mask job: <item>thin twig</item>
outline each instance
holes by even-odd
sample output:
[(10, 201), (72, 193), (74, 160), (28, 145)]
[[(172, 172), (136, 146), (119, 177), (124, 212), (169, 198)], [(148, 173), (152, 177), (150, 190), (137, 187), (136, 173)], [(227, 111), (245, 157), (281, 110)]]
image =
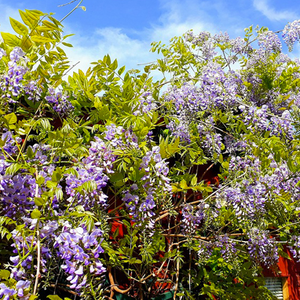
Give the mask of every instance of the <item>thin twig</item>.
[(79, 296), (79, 294), (73, 291), (68, 289), (61, 286), (61, 284), (58, 285), (58, 286), (55, 284), (50, 284), (50, 287), (52, 287), (56, 289), (56, 287), (60, 289), (61, 290), (65, 291), (75, 296)]
[(58, 5), (58, 7), (61, 7), (69, 5), (79, 0), (73, 0), (69, 2), (64, 4)]
[(61, 23), (70, 15), (78, 8), (83, 1), (84, 0), (81, 0), (77, 5), (77, 6), (72, 9), (67, 15), (60, 20), (60, 24)]
[[(37, 291), (38, 283), (40, 276), (40, 263), (41, 259), (40, 238), (39, 229), (37, 229), (37, 261), (37, 267), (35, 279), (35, 283), (33, 293), (33, 295), (36, 295)], [(37, 224), (39, 227), (39, 222)]]
[[(111, 286), (111, 291), (115, 291), (122, 294), (125, 294), (131, 290), (132, 286), (131, 285), (128, 289), (124, 290), (121, 289), (117, 287), (117, 286), (114, 282), (114, 281), (111, 271), (111, 267), (108, 267), (108, 271), (109, 279)], [(112, 295), (111, 297), (113, 297)]]
[[(35, 283), (33, 293), (33, 295), (36, 295), (38, 286), (38, 284), (40, 276), (40, 271), (41, 253), (40, 236), (39, 225), (39, 221), (37, 221), (37, 226), (36, 224), (37, 232), (36, 230), (37, 244), (37, 267), (35, 279)], [(35, 196), (36, 197), (38, 197), (38, 183), (36, 183)], [(36, 177), (38, 177), (38, 173), (36, 171)]]
[[(179, 273), (180, 263), (180, 259), (181, 258), (177, 257), (176, 266), (177, 270), (176, 271), (176, 280), (174, 292), (174, 295), (173, 299), (175, 300), (176, 298), (177, 293), (179, 284)], [(179, 244), (177, 247), (177, 253), (179, 253)]]

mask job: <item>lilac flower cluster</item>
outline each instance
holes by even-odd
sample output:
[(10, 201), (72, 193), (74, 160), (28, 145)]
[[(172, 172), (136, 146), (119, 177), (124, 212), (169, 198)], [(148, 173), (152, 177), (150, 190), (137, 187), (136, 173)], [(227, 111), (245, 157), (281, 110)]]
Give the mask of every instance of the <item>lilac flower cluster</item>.
[(65, 95), (60, 92), (56, 92), (53, 88), (49, 88), (48, 93), (50, 94), (45, 97), (45, 98), (48, 103), (53, 104), (53, 110), (60, 114), (61, 115), (68, 115), (74, 108), (70, 101), (68, 100), (68, 96)]
[[(78, 175), (71, 173), (66, 176), (66, 192), (69, 197), (68, 201), (72, 207), (76, 205), (82, 205), (86, 210), (90, 210), (95, 206), (99, 206), (106, 207), (106, 201), (107, 197), (102, 190), (107, 184), (108, 178), (104, 173), (104, 169), (99, 167), (95, 167), (91, 165), (82, 165), (74, 169)], [(89, 187), (84, 183), (90, 183), (92, 187)]]
[(154, 146), (151, 151), (148, 151), (142, 159), (142, 163), (140, 165), (140, 169), (144, 171), (145, 175), (141, 178), (141, 182), (139, 182), (139, 187), (137, 184), (133, 184), (130, 189), (124, 192), (125, 196), (121, 199), (125, 202), (126, 207), (129, 211), (129, 215), (133, 217), (133, 220), (143, 222), (147, 221), (149, 229), (154, 225), (152, 218), (155, 214), (153, 210), (159, 202), (164, 201), (161, 199), (171, 192), (170, 180), (167, 176), (169, 171), (166, 161), (161, 158), (159, 146)]
[(12, 132), (8, 131), (5, 131), (2, 135), (1, 139), (4, 143), (1, 148), (2, 148), (2, 153), (0, 154), (0, 158), (5, 159), (5, 157), (9, 157), (14, 155), (17, 152), (18, 148), (16, 144), (16, 143), (20, 143), (22, 141), (20, 137), (17, 137), (15, 140), (13, 137)]
[(232, 206), (238, 219), (248, 219), (249, 217), (254, 220), (259, 217), (265, 212), (266, 192), (266, 187), (259, 180), (255, 180), (261, 174), (260, 163), (258, 159), (247, 157), (235, 157), (233, 156), (229, 164), (229, 168), (230, 174), (236, 175), (246, 171), (254, 180), (251, 180), (245, 179), (238, 183), (234, 186), (230, 186), (225, 188), (221, 191), (217, 193), (217, 198), (220, 202), (225, 201), (226, 204)]
[[(17, 281), (15, 288), (9, 291), (13, 294), (17, 294), (20, 299), (25, 300), (29, 299), (30, 294), (28, 293), (31, 282), (30, 271), (34, 265), (35, 257), (34, 253), (37, 251), (37, 240), (36, 236), (30, 234), (26, 236), (22, 230), (23, 229), (16, 229), (12, 231), (14, 243), (11, 245), (16, 256), (11, 256), (10, 259), (13, 265), (10, 265), (11, 277)], [(58, 226), (57, 222), (53, 221), (46, 221), (45, 224), (38, 223), (37, 219), (22, 217), (26, 228), (32, 232), (36, 230), (40, 230), (40, 239), (46, 241), (41, 244), (39, 249), (41, 256), (40, 263), (41, 267), (40, 271), (43, 273), (47, 272), (47, 267), (49, 259), (52, 257), (50, 249), (51, 239)]]
[(201, 241), (200, 243), (198, 253), (197, 251), (199, 261), (200, 263), (205, 262), (210, 258), (213, 252), (214, 248), (214, 243), (212, 242)]
[[(201, 146), (206, 149), (209, 154), (212, 151), (220, 154), (224, 146), (221, 134), (216, 129), (214, 119), (210, 114), (215, 110), (229, 110), (230, 113), (238, 104), (237, 100), (241, 91), (241, 77), (236, 73), (230, 71), (227, 75), (217, 64), (211, 63), (203, 68), (203, 72), (200, 76), (198, 86), (188, 84), (184, 84), (181, 88), (174, 87), (164, 94), (164, 98), (165, 102), (174, 103), (175, 111), (171, 114), (172, 118), (167, 126), (170, 130), (173, 136), (180, 137), (181, 141), (188, 143), (192, 140), (193, 124), (196, 124), (199, 136), (195, 138), (200, 138)], [(201, 118), (204, 114), (207, 118)], [(197, 124), (198, 119), (200, 122)]]
[(261, 48), (268, 52), (281, 52), (282, 47), (281, 42), (277, 34), (272, 31), (266, 31), (264, 32), (258, 36), (258, 43)]
[(234, 259), (237, 252), (236, 246), (236, 242), (235, 242), (231, 239), (229, 237), (226, 233), (225, 235), (221, 236), (218, 237), (215, 243), (215, 247), (220, 249), (220, 252), (225, 261), (229, 262), (233, 260)]
[[(104, 194), (103, 189), (107, 184), (108, 178), (107, 173), (112, 173), (112, 165), (116, 158), (116, 157), (103, 141), (99, 137), (95, 137), (95, 141), (91, 142), (91, 146), (89, 150), (89, 156), (83, 160), (79, 166), (73, 168), (75, 172), (70, 172), (66, 177), (66, 192), (69, 197), (68, 200), (70, 204), (81, 205), (87, 210), (91, 210), (95, 206), (106, 207), (106, 203), (107, 195)], [(89, 183), (90, 187), (85, 186)]]
[(8, 300), (17, 293), (15, 290), (8, 287), (3, 283), (1, 283), (0, 286), (0, 297), (4, 297), (1, 299), (5, 300)]
[(221, 32), (217, 34), (216, 33), (213, 37), (213, 40), (217, 43), (221, 44), (225, 44), (230, 42), (230, 38), (228, 33), (226, 32)]
[(205, 209), (207, 209), (209, 205), (207, 204), (201, 203), (196, 209), (191, 205), (188, 203), (183, 206), (182, 213), (182, 228), (183, 232), (189, 236), (190, 236), (195, 233), (196, 230), (199, 226), (205, 217)]
[(209, 118), (205, 121), (208, 121), (207, 124), (199, 124), (197, 127), (199, 134), (200, 139), (201, 141), (201, 145), (206, 151), (206, 153), (214, 153), (221, 154), (222, 148), (224, 147), (223, 143), (223, 139), (220, 133), (216, 133), (212, 126), (214, 125), (214, 122), (212, 118)]
[(173, 136), (181, 139), (181, 141), (183, 141), (187, 143), (190, 143), (191, 141), (191, 136), (189, 130), (189, 124), (186, 119), (188, 119), (181, 115), (177, 120), (171, 120), (166, 127), (171, 131)]
[(149, 112), (157, 109), (158, 107), (158, 106), (154, 99), (151, 91), (145, 90), (146, 91), (142, 91), (142, 93), (138, 100), (139, 100), (139, 102), (133, 114), (136, 115), (140, 115), (145, 113), (149, 113)]
[(300, 176), (298, 174), (294, 174), (290, 170), (285, 162), (277, 163), (274, 160), (270, 155), (269, 157), (271, 160), (270, 167), (274, 170), (260, 177), (259, 179), (261, 183), (265, 185), (269, 192), (269, 197), (273, 197), (271, 195), (274, 197), (279, 196), (285, 193), (289, 193), (289, 203), (297, 203), (300, 199), (300, 187), (297, 186), (297, 184), (300, 180)]
[(20, 216), (26, 212), (26, 210), (31, 208), (33, 203), (34, 191), (32, 190), (32, 186), (35, 186), (35, 180), (33, 176), (29, 174), (6, 175), (6, 170), (12, 164), (6, 161), (6, 157), (10, 157), (14, 155), (17, 150), (16, 141), (13, 137), (11, 132), (7, 131), (2, 135), (1, 140), (5, 143), (2, 147), (2, 154), (0, 154), (0, 210), (1, 214), (10, 217), (15, 217), (16, 215)]
[(267, 232), (261, 231), (258, 229), (253, 229), (248, 241), (248, 251), (250, 256), (256, 263), (261, 264), (262, 264), (267, 267), (270, 267), (277, 263), (279, 258), (278, 251), (275, 241), (271, 238), (269, 237)]
[[(68, 200), (70, 204), (82, 205), (86, 210), (90, 210), (99, 205), (102, 207), (106, 207), (107, 195), (104, 194), (103, 189), (107, 184), (108, 180), (108, 174), (113, 173), (113, 164), (117, 157), (114, 153), (115, 150), (119, 150), (138, 149), (137, 136), (130, 130), (124, 130), (122, 126), (117, 126), (113, 123), (106, 126), (106, 129), (103, 134), (104, 138), (103, 140), (98, 137), (92, 142), (89, 151), (89, 156), (82, 160), (81, 164), (74, 168), (66, 177), (66, 192), (69, 197)], [(91, 187), (86, 187), (88, 183)]]
[(195, 35), (193, 31), (191, 30), (184, 34), (184, 38), (186, 42), (189, 42), (195, 45), (200, 46), (201, 46), (211, 38), (211, 36), (209, 32), (200, 32), (199, 34)]
[(191, 43), (193, 46), (197, 46), (201, 52), (200, 56), (203, 61), (204, 62), (208, 62), (212, 61), (213, 57), (217, 54), (215, 45), (213, 40), (211, 37), (210, 33), (206, 32), (200, 32), (199, 34), (195, 35), (192, 31), (188, 31), (184, 36), (184, 38), (187, 43)]
[(231, 204), (234, 210), (235, 210), (235, 214), (238, 218), (242, 218), (246, 219), (251, 218), (254, 220), (260, 216), (265, 213), (265, 206), (266, 198), (265, 194), (266, 192), (266, 188), (263, 184), (259, 183), (251, 183), (247, 180), (244, 180), (239, 186), (235, 187), (229, 187), (224, 190), (222, 196), (226, 203)]
[(232, 155), (233, 155), (237, 152), (245, 152), (246, 148), (247, 150), (248, 145), (242, 134), (239, 140), (235, 139), (233, 136), (225, 135), (223, 138), (223, 143), (225, 147), (224, 153), (228, 153)]
[[(285, 136), (289, 138), (289, 139), (293, 139), (294, 132), (295, 132), (292, 118), (290, 113), (287, 109), (282, 113), (278, 111), (278, 116), (274, 115), (269, 109), (268, 105), (264, 105), (261, 107), (252, 106), (250, 107), (244, 107), (243, 112), (240, 116), (244, 124), (248, 126), (247, 128), (254, 133), (259, 132), (263, 132), (267, 131), (270, 132), (270, 136)], [(274, 112), (274, 107), (272, 107), (272, 108)]]
[(229, 164), (229, 175), (232, 181), (239, 175), (247, 174), (247, 178), (240, 180), (233, 185), (224, 188), (217, 193), (217, 199), (224, 204), (233, 208), (236, 216), (240, 221), (244, 220), (247, 222), (250, 216), (253, 224), (265, 217), (268, 212), (265, 204), (278, 205), (282, 205), (276, 200), (288, 194), (288, 199), (284, 200), (288, 203), (297, 205), (300, 198), (300, 188), (296, 185), (300, 180), (300, 176), (292, 172), (284, 161), (276, 162), (272, 154), (268, 155), (269, 164), (267, 168), (262, 168), (260, 160), (254, 156), (236, 157), (233, 156)]
[[(31, 81), (26, 82), (25, 75), (29, 70), (26, 65), (27, 61), (25, 54), (21, 48), (16, 47), (9, 53), (10, 60), (8, 63), (8, 69), (7, 73), (1, 74), (0, 77), (0, 88), (2, 96), (1, 96), (4, 100), (4, 104), (9, 103), (15, 103), (18, 98), (22, 95), (26, 95), (29, 100), (39, 99), (41, 90), (34, 81), (30, 80)], [(1, 58), (6, 55), (5, 51), (0, 48)]]
[(32, 187), (36, 185), (35, 179), (32, 175), (28, 174), (17, 174), (13, 176), (9, 175), (1, 175), (0, 190), (2, 190), (0, 194), (1, 205), (0, 206), (1, 214), (6, 216), (15, 218), (16, 216), (20, 216), (24, 214), (28, 209), (32, 208), (33, 203), (34, 205), (33, 199), (35, 195), (35, 191)]
[[(26, 280), (28, 271), (32, 268), (35, 259), (34, 255), (35, 251), (33, 251), (37, 246), (37, 240), (35, 236), (31, 235), (24, 236), (20, 230), (13, 230), (12, 234), (14, 242), (11, 246), (13, 247), (13, 251), (16, 255), (9, 258), (13, 264), (11, 269), (11, 273), (14, 279), (19, 280)], [(41, 267), (42, 272), (47, 272), (47, 261), (51, 256), (49, 247), (44, 244), (41, 248)], [(24, 221), (27, 227), (28, 226), (30, 230), (34, 230), (37, 225), (37, 219), (23, 218)], [(41, 238), (45, 238), (51, 236), (52, 232), (48, 232), (50, 233), (44, 231), (41, 235)], [(19, 252), (20, 253), (24, 254), (25, 259), (19, 256)], [(53, 231), (58, 227), (56, 223), (54, 229), (53, 227)]]
[(230, 40), (231, 50), (233, 53), (238, 54), (247, 54), (251, 52), (252, 52), (253, 49), (251, 45), (246, 43), (246, 42), (243, 38), (239, 37)]
[(122, 150), (125, 152), (131, 149), (135, 149), (135, 150), (139, 149), (138, 140), (138, 139), (135, 133), (130, 129), (125, 130), (122, 126), (117, 126), (113, 123), (111, 124), (106, 126), (106, 129), (103, 134), (104, 135), (104, 139), (108, 141), (109, 146), (113, 149), (118, 150), (116, 151)]
[(290, 246), (288, 246), (288, 248), (294, 259), (296, 259), (299, 263), (300, 259), (300, 237), (298, 236), (292, 236), (290, 242)]
[[(1, 215), (3, 215), (16, 219), (27, 214), (27, 212), (31, 210), (34, 205), (34, 197), (39, 197), (46, 189), (46, 183), (52, 179), (52, 175), (55, 169), (54, 164), (49, 164), (47, 155), (50, 149), (49, 146), (37, 144), (34, 144), (31, 148), (34, 156), (30, 158), (27, 158), (26, 163), (31, 166), (36, 168), (38, 175), (44, 177), (44, 187), (37, 187), (36, 178), (30, 173), (26, 169), (22, 169), (14, 175), (6, 174), (6, 170), (12, 165), (6, 161), (5, 156), (13, 157), (17, 152), (16, 142), (20, 142), (19, 139), (14, 140), (11, 132), (6, 132), (1, 136), (5, 143), (2, 147), (4, 155), (0, 155), (0, 197), (1, 203), (0, 207)], [(57, 207), (57, 198), (54, 196), (51, 204), (53, 208)], [(59, 184), (56, 187), (61, 188)]]
[[(87, 271), (94, 276), (100, 275), (106, 271), (100, 259), (100, 255), (104, 252), (101, 246), (103, 232), (95, 226), (89, 233), (85, 226), (81, 225), (75, 228), (67, 221), (61, 225), (56, 221), (52, 221), (48, 220), (43, 223), (39, 220), (24, 217), (23, 220), (26, 227), (33, 233), (37, 230), (39, 231), (40, 249), (37, 249), (37, 236), (33, 235), (24, 235), (21, 230), (16, 230), (12, 231), (14, 243), (12, 244), (13, 252), (18, 255), (10, 257), (12, 264), (10, 267), (12, 278), (16, 280), (16, 290), (11, 289), (11, 293), (16, 294), (24, 300), (28, 299), (30, 295), (24, 294), (24, 290), (28, 289), (30, 285), (30, 271), (35, 264), (35, 253), (40, 250), (40, 261), (41, 273), (47, 273), (49, 259), (54, 254), (63, 260), (61, 267), (68, 275), (67, 279), (71, 284), (72, 289), (80, 290), (87, 287)], [(4, 294), (9, 292), (5, 290)]]
[(0, 297), (3, 297), (2, 300), (6, 300), (13, 299), (10, 297), (18, 296), (18, 299), (23, 300), (27, 300), (31, 297), (30, 296), (28, 292), (30, 285), (30, 281), (26, 280), (27, 281), (21, 280), (19, 280), (16, 284), (15, 289), (11, 288), (10, 288), (3, 283), (0, 284)]
[(283, 35), (282, 35), (285, 42), (288, 46), (290, 51), (292, 51), (294, 43), (300, 39), (300, 20), (296, 20), (292, 22), (287, 24), (283, 30)]
[(100, 259), (100, 255), (104, 252), (101, 246), (103, 232), (99, 229), (95, 227), (90, 234), (83, 225), (73, 229), (70, 223), (66, 222), (63, 226), (62, 230), (55, 240), (54, 247), (57, 248), (58, 255), (64, 262), (61, 267), (69, 275), (67, 278), (71, 285), (69, 288), (79, 290), (86, 287), (87, 279), (87, 273), (94, 275), (100, 275), (106, 271)]
[[(244, 38), (238, 37), (231, 40), (227, 32), (221, 32), (212, 36), (206, 32), (200, 32), (200, 34), (196, 35), (192, 31), (188, 31), (184, 36), (185, 42), (190, 43), (195, 47), (196, 46), (198, 51), (202, 54), (195, 57), (202, 58), (203, 64), (213, 61), (213, 60), (219, 52), (217, 48), (221, 48), (224, 55), (224, 61), (227, 65), (235, 63), (238, 59), (240, 55), (246, 54), (250, 54), (253, 50), (251, 44), (246, 42)], [(228, 53), (225, 51), (228, 50)]]
[(240, 77), (237, 73), (233, 72), (226, 74), (222, 68), (217, 63), (211, 63), (204, 67), (198, 81), (199, 87), (187, 84), (186, 84), (179, 88), (175, 87), (171, 90), (167, 91), (164, 96), (166, 102), (174, 102), (175, 107), (179, 112), (183, 109), (193, 112), (206, 111), (211, 111), (216, 108), (224, 109), (237, 104), (236, 101), (240, 92), (240, 85), (241, 81)]
[(224, 201), (227, 205), (231, 205), (235, 212), (236, 217), (241, 220), (251, 218), (253, 221), (262, 216), (265, 212), (265, 203), (267, 200), (267, 191), (266, 187), (262, 181), (258, 179), (261, 175), (261, 163), (256, 157), (238, 157), (232, 156), (229, 166), (230, 174), (237, 175), (245, 171), (251, 179), (244, 179), (236, 184), (235, 186), (230, 186), (217, 193), (217, 197), (221, 202)]

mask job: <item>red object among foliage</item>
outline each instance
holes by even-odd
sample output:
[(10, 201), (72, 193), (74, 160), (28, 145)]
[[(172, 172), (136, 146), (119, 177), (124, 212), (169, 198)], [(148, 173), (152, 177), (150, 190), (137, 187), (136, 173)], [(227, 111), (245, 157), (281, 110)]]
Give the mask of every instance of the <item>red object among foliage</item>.
[(265, 269), (263, 273), (265, 277), (275, 277), (283, 279), (283, 290), (284, 300), (300, 300), (300, 263), (295, 261), (292, 256), (288, 249), (286, 252), (288, 254), (289, 258), (280, 257), (278, 263), (278, 270)]

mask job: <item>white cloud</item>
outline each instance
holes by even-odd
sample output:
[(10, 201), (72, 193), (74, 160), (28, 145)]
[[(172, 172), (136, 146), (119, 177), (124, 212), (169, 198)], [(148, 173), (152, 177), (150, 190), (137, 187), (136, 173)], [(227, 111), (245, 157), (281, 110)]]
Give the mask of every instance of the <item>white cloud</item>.
[(171, 38), (175, 36), (180, 36), (187, 31), (192, 29), (196, 32), (213, 30), (213, 26), (204, 20), (205, 13), (199, 9), (199, 2), (193, 0), (177, 1), (166, 0), (162, 2), (164, 11), (159, 18), (158, 23), (152, 24), (149, 28), (145, 28), (138, 31), (130, 32), (126, 33), (120, 28), (109, 27), (97, 29), (93, 34), (89, 36), (78, 33), (70, 40), (74, 45), (74, 49), (69, 49), (68, 53), (72, 62), (80, 61), (80, 63), (74, 70), (80, 68), (85, 70), (88, 66), (88, 63), (103, 58), (104, 55), (109, 54), (112, 59), (118, 58), (119, 66), (126, 65), (126, 69), (139, 68), (139, 64), (144, 64), (150, 62), (155, 61), (158, 55), (149, 52), (151, 46), (151, 42), (160, 41), (167, 44)]
[(254, 0), (253, 3), (254, 8), (258, 10), (259, 11), (270, 20), (273, 21), (292, 21), (295, 19), (297, 19), (297, 15), (294, 12), (286, 10), (282, 11), (278, 11), (269, 5), (268, 0)]

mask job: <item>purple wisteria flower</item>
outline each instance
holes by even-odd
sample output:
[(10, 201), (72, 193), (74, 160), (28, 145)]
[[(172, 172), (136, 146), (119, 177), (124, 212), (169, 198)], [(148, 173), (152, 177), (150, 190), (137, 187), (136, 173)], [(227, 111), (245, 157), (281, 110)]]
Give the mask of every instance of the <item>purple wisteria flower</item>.
[(205, 217), (205, 211), (209, 206), (209, 205), (202, 203), (195, 209), (193, 206), (187, 203), (183, 206), (182, 213), (182, 229), (184, 233), (189, 235), (190, 236), (195, 233), (201, 223)]
[(73, 229), (69, 223), (65, 223), (62, 232), (56, 237), (54, 245), (58, 252), (58, 255), (64, 262), (61, 267), (69, 275), (67, 278), (71, 285), (70, 287), (73, 289), (79, 290), (85, 286), (87, 279), (85, 275), (87, 270), (92, 274), (99, 275), (103, 274), (106, 270), (99, 257), (104, 251), (101, 245), (103, 233), (101, 230), (96, 227), (89, 233), (83, 225)]
[(19, 47), (15, 47), (10, 53), (10, 60), (13, 62), (17, 62), (22, 58), (24, 58), (25, 54), (25, 52)]
[(8, 287), (3, 283), (1, 283), (0, 286), (0, 297), (4, 297), (1, 299), (5, 300), (8, 300), (17, 293), (17, 291)]
[(138, 100), (140, 101), (138, 103), (133, 114), (135, 115), (139, 115), (150, 112), (157, 109), (158, 107), (158, 106), (153, 96), (151, 91), (144, 90), (146, 91), (141, 90), (142, 93)]
[[(25, 54), (21, 48), (15, 47), (9, 54), (10, 61), (8, 63), (8, 71), (0, 75), (0, 87), (1, 97), (4, 101), (3, 102), (4, 106), (8, 103), (16, 103), (19, 97), (23, 95), (27, 97), (27, 99), (32, 100), (39, 100), (41, 93), (41, 88), (38, 87), (36, 82), (32, 80), (28, 81), (24, 79), (27, 72), (29, 72), (29, 68), (26, 66), (28, 60)], [(0, 48), (0, 59), (6, 54), (4, 50)]]
[(283, 30), (283, 34), (282, 35), (285, 42), (289, 48), (289, 51), (292, 51), (294, 43), (297, 41), (299, 41), (300, 35), (300, 20), (296, 20), (292, 22), (287, 24)]
[(27, 280), (23, 281), (25, 280), (21, 280), (17, 282), (16, 287), (17, 291), (17, 295), (20, 297), (24, 297), (24, 290), (28, 289), (30, 286), (30, 281)]
[(0, 60), (4, 57), (2, 56), (6, 56), (7, 55), (4, 49), (0, 48)]
[(53, 104), (53, 110), (62, 115), (68, 115), (74, 108), (70, 101), (68, 100), (68, 96), (67, 96), (60, 92), (56, 92), (53, 88), (51, 88), (48, 90), (49, 94), (44, 98), (46, 99), (48, 103)]
[(282, 47), (281, 42), (277, 34), (272, 31), (266, 31), (264, 32), (258, 36), (258, 43), (261, 48), (268, 52), (281, 52)]
[(125, 204), (129, 212), (129, 214), (137, 224), (139, 226), (145, 223), (150, 232), (154, 225), (152, 218), (155, 214), (154, 211), (160, 198), (170, 194), (171, 190), (170, 180), (168, 177), (169, 169), (166, 161), (161, 157), (159, 146), (155, 146), (145, 154), (140, 165), (140, 170), (145, 172), (143, 177), (142, 177), (140, 182), (132, 184), (130, 190), (125, 190), (122, 200)]
[(248, 251), (250, 255), (250, 256), (255, 262), (260, 263), (269, 268), (270, 267), (277, 263), (279, 258), (278, 251), (275, 241), (271, 238), (267, 236), (268, 234), (267, 232), (261, 231), (257, 229), (253, 229), (248, 241)]

